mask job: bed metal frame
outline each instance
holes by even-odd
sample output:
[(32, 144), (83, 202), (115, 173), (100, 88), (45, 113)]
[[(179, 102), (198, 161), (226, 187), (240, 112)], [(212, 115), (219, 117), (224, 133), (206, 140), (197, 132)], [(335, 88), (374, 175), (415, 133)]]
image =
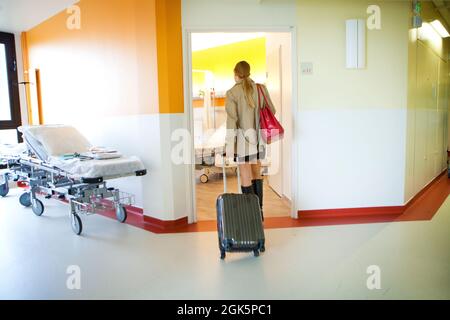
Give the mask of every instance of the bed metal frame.
[(35, 215), (40, 216), (44, 213), (44, 204), (37, 196), (43, 196), (47, 199), (55, 198), (69, 203), (72, 230), (78, 235), (82, 234), (83, 225), (80, 217), (81, 213), (87, 215), (109, 210), (115, 210), (117, 220), (123, 224), (127, 218), (126, 207), (134, 204), (134, 196), (123, 192), (115, 188), (109, 188), (106, 183), (107, 180), (131, 176), (146, 176), (147, 170), (138, 171), (133, 174), (92, 178), (78, 178), (39, 159), (37, 153), (33, 152), (32, 146), (27, 142), (28, 152), (18, 156), (0, 156), (0, 197), (6, 197), (9, 192), (9, 180), (28, 185), (27, 191), (20, 196), (19, 203), (25, 207), (31, 207)]

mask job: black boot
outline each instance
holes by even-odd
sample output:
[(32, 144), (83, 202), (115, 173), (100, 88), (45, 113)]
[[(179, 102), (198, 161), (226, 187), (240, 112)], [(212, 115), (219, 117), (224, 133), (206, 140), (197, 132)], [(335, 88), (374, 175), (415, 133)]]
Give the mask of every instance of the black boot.
[(242, 189), (242, 193), (245, 194), (254, 194), (254, 190), (253, 186), (250, 186), (246, 187), (242, 186), (241, 189)]
[(255, 194), (258, 196), (261, 209), (261, 213), (262, 221), (264, 221), (263, 206), (263, 184), (264, 180), (263, 179), (259, 179), (257, 180), (253, 180), (252, 183), (253, 189)]

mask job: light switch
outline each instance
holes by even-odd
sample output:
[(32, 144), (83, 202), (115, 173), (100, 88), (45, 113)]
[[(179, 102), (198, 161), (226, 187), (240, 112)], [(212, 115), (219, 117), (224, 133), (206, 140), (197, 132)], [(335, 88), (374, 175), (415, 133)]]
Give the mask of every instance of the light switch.
[(301, 74), (304, 75), (312, 75), (313, 73), (313, 63), (309, 62), (303, 62), (305, 63), (301, 63)]

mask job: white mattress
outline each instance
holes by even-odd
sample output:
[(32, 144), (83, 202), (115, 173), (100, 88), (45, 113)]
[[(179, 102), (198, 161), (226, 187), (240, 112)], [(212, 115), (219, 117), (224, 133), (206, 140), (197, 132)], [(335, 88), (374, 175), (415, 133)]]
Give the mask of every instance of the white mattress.
[[(210, 137), (204, 137), (200, 138), (198, 137), (194, 140), (196, 150), (207, 149), (223, 149), (225, 145), (226, 129), (226, 125), (223, 125), (215, 131)], [(201, 141), (203, 140), (202, 138), (206, 138), (205, 141)]]
[(123, 157), (115, 159), (101, 160), (84, 160), (76, 159), (64, 160), (53, 157), (50, 162), (51, 165), (67, 172), (77, 178), (91, 178), (123, 176), (130, 175), (134, 175), (137, 171), (141, 171), (145, 169), (143, 164), (138, 157)]

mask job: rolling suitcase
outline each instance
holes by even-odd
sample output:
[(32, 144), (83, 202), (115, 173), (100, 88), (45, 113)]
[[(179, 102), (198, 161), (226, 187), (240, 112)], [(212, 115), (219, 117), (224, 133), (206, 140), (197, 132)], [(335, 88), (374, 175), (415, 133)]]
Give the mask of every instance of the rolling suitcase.
[[(217, 216), (219, 243), (219, 247), (222, 261), (226, 256), (226, 252), (253, 252), (255, 257), (258, 257), (260, 253), (265, 251), (265, 239), (258, 197), (253, 194), (233, 194), (227, 193), (227, 188), (225, 164), (225, 158), (222, 165), (224, 181), (224, 194), (220, 195), (217, 200)], [(240, 174), (239, 167), (237, 172), (238, 178), (238, 189), (240, 189), (240, 182), (239, 178)]]

